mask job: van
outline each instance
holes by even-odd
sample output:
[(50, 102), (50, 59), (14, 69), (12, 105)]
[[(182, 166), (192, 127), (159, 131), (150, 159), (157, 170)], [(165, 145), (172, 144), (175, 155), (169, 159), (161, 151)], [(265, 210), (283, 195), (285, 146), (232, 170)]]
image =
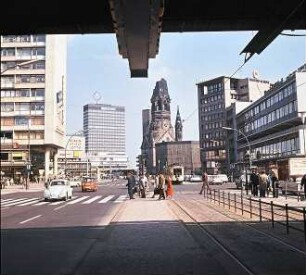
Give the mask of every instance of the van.
[(216, 185), (220, 185), (224, 183), (227, 183), (228, 182), (228, 178), (226, 174), (217, 174), (215, 175), (208, 175), (208, 180), (209, 184)]

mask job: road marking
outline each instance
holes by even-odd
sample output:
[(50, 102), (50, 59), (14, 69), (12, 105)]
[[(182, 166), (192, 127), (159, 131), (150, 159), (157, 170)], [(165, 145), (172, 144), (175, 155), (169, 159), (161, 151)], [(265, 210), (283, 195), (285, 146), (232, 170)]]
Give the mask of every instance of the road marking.
[(22, 203), (28, 200), (28, 198), (19, 198), (21, 199), (17, 199), (12, 202), (9, 202), (1, 204), (1, 206), (12, 206), (17, 204)]
[(63, 203), (66, 201), (57, 201), (55, 202), (49, 204), (51, 205), (58, 205)]
[(63, 206), (60, 206), (54, 209), (54, 211), (56, 211), (62, 208), (66, 207), (66, 205), (61, 205)]
[(14, 199), (10, 198), (8, 199), (1, 199), (1, 204), (8, 201), (12, 201)]
[(126, 200), (127, 199), (127, 195), (122, 195), (118, 197), (114, 202), (116, 203), (120, 203)]
[(98, 196), (96, 196), (82, 203), (83, 204), (89, 204), (96, 200), (101, 198), (103, 196), (100, 195)]
[(115, 195), (110, 195), (106, 197), (97, 203), (105, 203), (112, 199), (114, 196)]
[(29, 221), (31, 221), (38, 218), (42, 216), (43, 215), (39, 215), (28, 219), (21, 222), (19, 223), (22, 224), (23, 224)]
[(40, 199), (38, 198), (31, 198), (33, 199), (29, 199), (28, 202), (22, 202), (22, 204), (18, 204), (17, 206), (25, 206), (33, 204), (39, 202)]
[(34, 204), (34, 206), (38, 206), (48, 204), (50, 203), (46, 201), (42, 201), (44, 202), (40, 202), (36, 204)]
[(86, 199), (90, 197), (88, 196), (85, 196), (81, 197), (75, 200), (69, 202), (66, 204), (74, 204), (81, 201)]

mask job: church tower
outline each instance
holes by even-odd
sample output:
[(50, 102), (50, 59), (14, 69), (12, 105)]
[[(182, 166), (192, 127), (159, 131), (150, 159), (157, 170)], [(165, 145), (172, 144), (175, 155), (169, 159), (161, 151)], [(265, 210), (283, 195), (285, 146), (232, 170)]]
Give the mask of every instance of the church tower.
[(160, 79), (162, 80), (156, 82), (156, 85), (153, 91), (153, 94), (151, 98), (151, 128), (152, 140), (154, 144), (159, 143), (164, 141), (169, 142), (175, 140), (174, 129), (171, 123), (171, 115), (170, 104), (171, 100), (169, 96), (168, 91), (167, 83), (165, 79)]
[(179, 110), (179, 107), (177, 107), (177, 112), (175, 126), (175, 141), (182, 141), (182, 136), (183, 132), (182, 134), (183, 127), (181, 118)]

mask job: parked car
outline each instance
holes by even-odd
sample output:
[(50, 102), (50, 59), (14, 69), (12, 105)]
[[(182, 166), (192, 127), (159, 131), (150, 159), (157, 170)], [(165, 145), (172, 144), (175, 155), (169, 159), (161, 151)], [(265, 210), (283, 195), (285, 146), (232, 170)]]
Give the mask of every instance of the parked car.
[(51, 200), (67, 200), (72, 198), (72, 188), (69, 181), (65, 179), (55, 179), (50, 182), (50, 183), (46, 185), (46, 187), (44, 191), (44, 198), (46, 201)]
[(291, 178), (287, 181), (279, 181), (279, 187), (281, 190), (282, 194), (294, 194), (303, 193), (303, 189), (301, 185), (301, 181), (302, 177), (297, 177), (295, 178)]
[[(246, 179), (245, 172), (243, 175), (242, 173), (238, 179), (235, 179), (236, 188), (238, 189), (242, 188), (245, 189), (246, 183)], [(248, 182), (250, 185), (250, 174), (248, 174)]]
[(98, 181), (96, 177), (84, 176), (86, 177), (83, 177), (81, 185), (82, 192), (89, 191), (97, 191), (98, 189)]

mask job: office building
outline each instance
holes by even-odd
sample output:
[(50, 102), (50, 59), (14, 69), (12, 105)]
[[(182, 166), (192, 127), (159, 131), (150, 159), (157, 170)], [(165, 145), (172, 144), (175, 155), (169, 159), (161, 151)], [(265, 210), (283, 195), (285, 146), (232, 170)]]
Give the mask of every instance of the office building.
[(264, 95), (264, 91), (269, 89), (270, 85), (268, 81), (253, 78), (239, 79), (222, 76), (217, 78), (197, 83), (198, 95), (199, 136), (201, 152), (201, 160), (203, 169), (206, 170), (210, 174), (227, 173), (227, 163), (226, 140), (226, 130), (222, 129), (226, 124), (226, 108), (230, 106), (233, 103), (239, 101), (254, 101)]
[(236, 138), (230, 135), (234, 135), (233, 131), (227, 131), (228, 136), (228, 140), (238, 141), (237, 148), (237, 157), (234, 161), (238, 164), (248, 161), (250, 156), (251, 165), (257, 167), (261, 170), (273, 170), (277, 173), (279, 180), (286, 180), (290, 177), (304, 175), (306, 170), (306, 140), (306, 102), (305, 98), (306, 92), (306, 66), (305, 64), (280, 81), (276, 83), (266, 92), (264, 96), (257, 100), (237, 114), (236, 119), (237, 128), (240, 132), (235, 131)]
[(38, 175), (47, 177), (51, 174), (57, 174), (57, 150), (65, 146), (64, 142), (66, 121), (66, 36), (62, 35), (12, 35), (8, 36), (1, 36), (1, 175), (12, 177), (18, 182), (21, 176)]
[(93, 166), (98, 166), (106, 168), (110, 171), (111, 170), (122, 168), (123, 169), (128, 166), (128, 159), (126, 155), (125, 140), (126, 137), (125, 132), (125, 107), (106, 104), (97, 104), (88, 104), (83, 107), (83, 128), (85, 139), (85, 148), (87, 155)]

